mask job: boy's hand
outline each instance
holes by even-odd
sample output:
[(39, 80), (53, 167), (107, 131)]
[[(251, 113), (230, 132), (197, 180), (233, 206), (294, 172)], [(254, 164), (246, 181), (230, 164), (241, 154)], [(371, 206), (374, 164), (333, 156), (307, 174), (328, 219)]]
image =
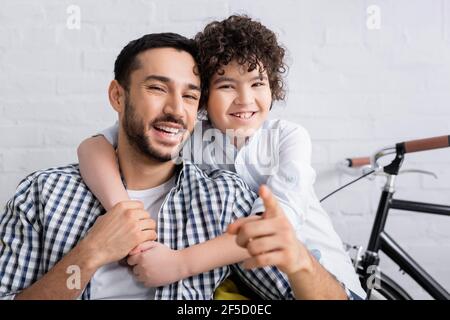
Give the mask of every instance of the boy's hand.
[(259, 188), (259, 194), (263, 201), (265, 207), (265, 211), (262, 216), (253, 216), (240, 219), (229, 225), (227, 232), (237, 235), (236, 241), (239, 246), (246, 248), (252, 257), (244, 261), (244, 268), (255, 268), (273, 265), (277, 266), (280, 270), (288, 275), (309, 267), (311, 263), (310, 256), (302, 243), (298, 240), (289, 220), (286, 217), (278, 202), (269, 189), (264, 185)]
[(170, 249), (169, 247), (160, 243), (153, 241), (149, 241), (142, 244), (130, 252), (130, 256), (127, 260), (128, 264), (133, 267), (133, 272), (138, 280), (148, 287), (156, 287), (172, 283), (184, 278), (183, 273), (183, 263), (180, 251)]

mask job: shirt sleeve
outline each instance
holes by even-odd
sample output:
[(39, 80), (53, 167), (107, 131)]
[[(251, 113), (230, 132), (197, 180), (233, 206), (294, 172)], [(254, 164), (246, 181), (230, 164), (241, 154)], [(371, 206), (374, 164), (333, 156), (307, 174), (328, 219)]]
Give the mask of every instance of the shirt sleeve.
[(114, 125), (107, 128), (102, 131), (98, 134), (96, 135), (101, 135), (115, 148), (117, 147), (118, 141), (118, 134), (119, 126), (117, 121)]
[(37, 211), (39, 206), (38, 201), (37, 183), (31, 183), (33, 182), (25, 178), (18, 186), (15, 196), (8, 201), (0, 217), (0, 299), (10, 299), (36, 281), (39, 275), (39, 265), (41, 258), (41, 249), (39, 216)]

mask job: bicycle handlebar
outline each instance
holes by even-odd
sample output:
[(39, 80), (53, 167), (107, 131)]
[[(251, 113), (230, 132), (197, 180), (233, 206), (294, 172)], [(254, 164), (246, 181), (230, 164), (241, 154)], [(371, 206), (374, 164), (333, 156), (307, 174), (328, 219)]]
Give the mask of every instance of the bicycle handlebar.
[(404, 142), (402, 142), (405, 152), (406, 153), (410, 153), (434, 149), (445, 148), (450, 146), (450, 134), (445, 136), (441, 136), (423, 139), (412, 140)]
[(375, 153), (373, 157), (367, 157), (347, 158), (346, 161), (347, 161), (346, 166), (348, 167), (355, 168), (364, 166), (369, 165), (376, 168), (378, 159), (386, 155), (398, 152), (402, 150), (404, 154), (416, 152), (436, 149), (450, 147), (450, 135), (445, 135), (443, 136), (433, 137), (429, 138), (413, 140), (397, 143), (395, 148), (391, 147), (384, 148), (381, 150)]
[(348, 163), (347, 166), (350, 167), (354, 168), (364, 166), (366, 165), (370, 165), (371, 161), (370, 162), (370, 157), (359, 157), (357, 158), (348, 158), (346, 159)]

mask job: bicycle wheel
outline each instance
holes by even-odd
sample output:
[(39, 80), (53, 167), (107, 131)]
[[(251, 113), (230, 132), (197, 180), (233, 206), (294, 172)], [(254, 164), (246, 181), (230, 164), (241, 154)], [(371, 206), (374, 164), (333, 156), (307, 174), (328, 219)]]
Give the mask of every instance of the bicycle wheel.
[(389, 277), (382, 272), (380, 275), (380, 288), (374, 289), (371, 290), (370, 295), (366, 298), (369, 300), (412, 300), (412, 298), (405, 290)]

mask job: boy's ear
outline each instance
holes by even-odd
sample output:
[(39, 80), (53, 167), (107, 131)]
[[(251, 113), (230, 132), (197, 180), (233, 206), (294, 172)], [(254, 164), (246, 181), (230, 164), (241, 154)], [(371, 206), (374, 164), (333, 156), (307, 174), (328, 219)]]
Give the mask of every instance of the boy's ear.
[(119, 113), (122, 113), (124, 109), (125, 99), (125, 89), (119, 84), (117, 80), (112, 80), (109, 86), (108, 93), (110, 103), (115, 110)]

